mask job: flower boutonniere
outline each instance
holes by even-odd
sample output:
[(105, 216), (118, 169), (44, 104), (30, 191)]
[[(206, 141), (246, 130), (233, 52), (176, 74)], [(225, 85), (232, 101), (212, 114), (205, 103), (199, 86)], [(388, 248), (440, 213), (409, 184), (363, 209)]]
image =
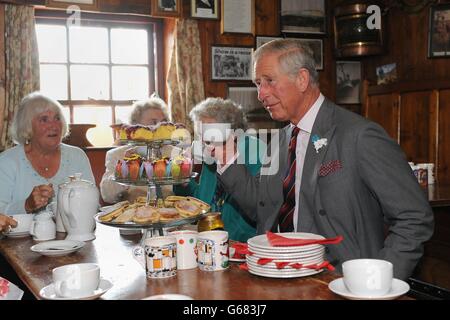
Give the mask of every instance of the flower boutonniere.
[(319, 152), (322, 148), (323, 147), (327, 145), (327, 139), (325, 138), (321, 138), (317, 135), (313, 135), (311, 139), (313, 143), (314, 147), (316, 151), (316, 153), (320, 153)]

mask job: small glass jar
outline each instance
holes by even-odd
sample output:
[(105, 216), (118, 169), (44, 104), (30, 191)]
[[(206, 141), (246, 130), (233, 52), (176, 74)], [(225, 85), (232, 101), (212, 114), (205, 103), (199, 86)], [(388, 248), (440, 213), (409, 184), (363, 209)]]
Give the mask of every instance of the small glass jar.
[(208, 214), (199, 221), (198, 226), (198, 232), (208, 231), (215, 230), (224, 230), (224, 224), (222, 219), (221, 218), (221, 213), (219, 212), (213, 212)]

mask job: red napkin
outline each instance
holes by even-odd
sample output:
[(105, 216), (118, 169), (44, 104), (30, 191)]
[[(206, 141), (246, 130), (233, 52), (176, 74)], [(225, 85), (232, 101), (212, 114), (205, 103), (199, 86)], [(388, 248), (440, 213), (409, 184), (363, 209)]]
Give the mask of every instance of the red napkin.
[(338, 244), (343, 240), (343, 236), (338, 236), (334, 238), (322, 239), (296, 239), (284, 237), (274, 233), (267, 230), (266, 235), (270, 244), (275, 247), (282, 246), (299, 246), (315, 244)]
[(247, 264), (245, 263), (243, 263), (239, 265), (239, 269), (246, 271), (248, 271), (249, 270)]
[(248, 245), (244, 243), (238, 242), (231, 244), (231, 247), (235, 249), (235, 252), (233, 258), (243, 258), (240, 256), (250, 255), (254, 254), (248, 250)]

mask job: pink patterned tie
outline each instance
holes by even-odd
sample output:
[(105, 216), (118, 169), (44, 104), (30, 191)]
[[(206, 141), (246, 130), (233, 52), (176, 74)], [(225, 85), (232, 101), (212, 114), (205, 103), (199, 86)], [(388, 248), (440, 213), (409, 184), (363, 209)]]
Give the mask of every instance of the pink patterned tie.
[(288, 167), (283, 184), (283, 188), (284, 202), (280, 209), (279, 214), (278, 220), (280, 232), (290, 232), (294, 230), (293, 221), (293, 215), (295, 207), (295, 183), (296, 161), (296, 153), (297, 137), (300, 130), (297, 126), (292, 131), (288, 152)]

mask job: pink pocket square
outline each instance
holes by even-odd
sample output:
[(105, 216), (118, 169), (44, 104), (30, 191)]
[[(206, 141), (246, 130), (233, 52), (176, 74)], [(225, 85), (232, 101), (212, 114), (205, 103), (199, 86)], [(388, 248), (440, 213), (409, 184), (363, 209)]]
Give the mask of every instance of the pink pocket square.
[(340, 161), (338, 160), (334, 160), (322, 165), (319, 170), (319, 176), (326, 176), (341, 169), (342, 169), (342, 165)]

